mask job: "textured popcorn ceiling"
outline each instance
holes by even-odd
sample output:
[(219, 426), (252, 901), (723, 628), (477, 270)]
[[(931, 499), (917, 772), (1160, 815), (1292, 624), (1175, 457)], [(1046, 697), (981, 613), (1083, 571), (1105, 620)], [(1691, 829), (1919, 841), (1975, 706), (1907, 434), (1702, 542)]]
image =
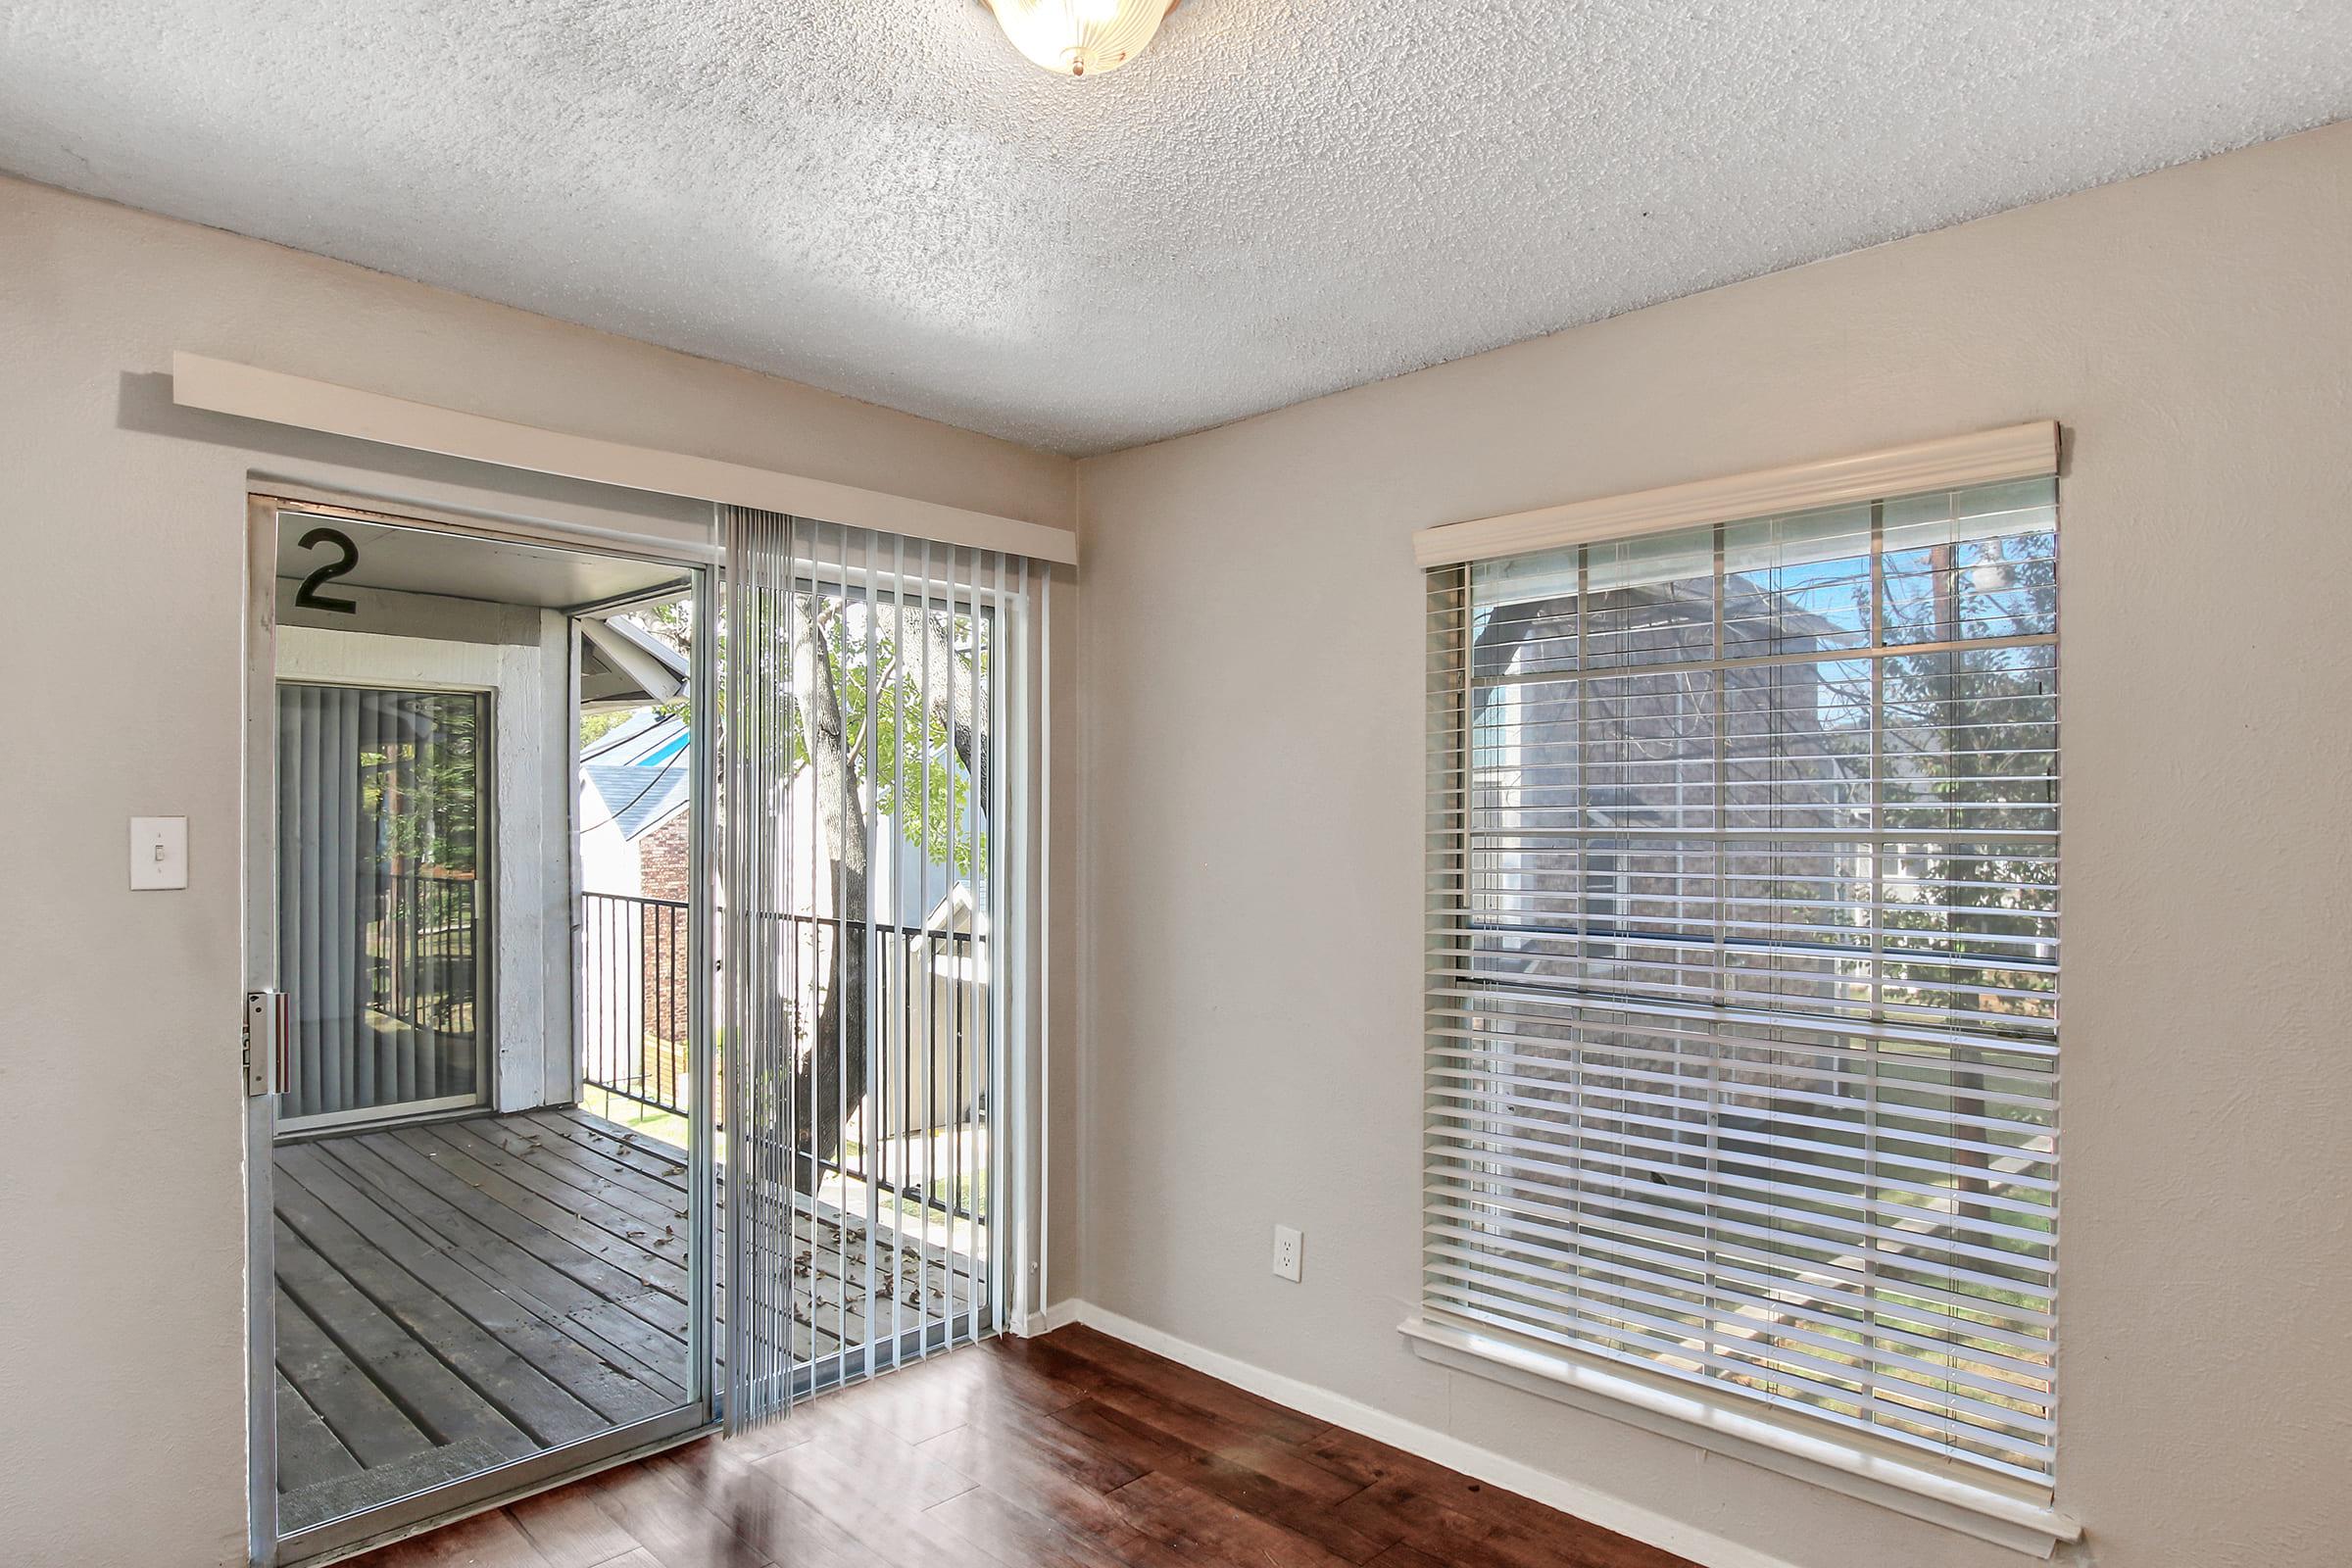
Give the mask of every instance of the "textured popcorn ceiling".
[(32, 177), (760, 369), (1039, 446), (1090, 453), (1178, 433), (1675, 296), (2291, 131), (2352, 113), (2352, 4), (2249, 0), (1188, 0), (1135, 66), (1083, 82), (1051, 77), (1018, 58), (975, 0), (10, 0), (0, 6), (0, 166)]

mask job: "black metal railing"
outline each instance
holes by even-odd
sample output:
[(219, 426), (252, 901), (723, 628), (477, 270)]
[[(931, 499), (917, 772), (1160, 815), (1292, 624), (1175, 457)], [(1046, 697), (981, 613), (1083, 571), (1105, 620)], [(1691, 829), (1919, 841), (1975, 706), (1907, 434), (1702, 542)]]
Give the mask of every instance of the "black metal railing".
[(480, 885), (472, 875), (434, 869), (416, 872), (363, 871), (357, 887), (363, 900), (368, 1008), (414, 1027), (443, 1033), (470, 1034), (474, 1029), (478, 981), (477, 941), (480, 923)]
[(865, 1073), (834, 1087), (836, 1098), (847, 1088), (861, 1141), (854, 1154), (844, 1128), (837, 1154), (813, 1159), (818, 1181), (832, 1175), (959, 1218), (974, 1217), (964, 1195), (963, 1141), (985, 1117), (989, 1023), (984, 997), (975, 986), (941, 980), (940, 971), (984, 973), (986, 949), (968, 932), (794, 914), (763, 916), (787, 928), (777, 948), (792, 955), (782, 972), (802, 976), (796, 995), (777, 999), (788, 1010), (787, 1024), (807, 1052), (841, 1059), (844, 1041), (812, 1041), (827, 1021), (822, 1018), (822, 990), (833, 971), (834, 948), (846, 928), (852, 941), (867, 941), (866, 1002), (879, 1051), (870, 1075), (875, 1095), (867, 1100)]
[(581, 1065), (583, 1082), (608, 1094), (684, 1117), (689, 1114), (693, 972), (690, 956), (689, 905), (683, 901), (590, 893), (581, 895), (582, 946)]
[[(960, 1143), (985, 1116), (988, 1021), (984, 993), (953, 979), (986, 956), (970, 932), (848, 921), (852, 941), (868, 941), (866, 993), (880, 1054), (872, 1066), (873, 1102), (865, 1100), (865, 1072), (856, 1073), (854, 1100), (834, 1109), (856, 1119), (861, 1141), (853, 1152), (844, 1128), (838, 1154), (814, 1161), (820, 1175), (874, 1185), (897, 1198), (967, 1218)], [(693, 982), (686, 902), (617, 895), (583, 894), (581, 1057), (585, 1085), (681, 1118), (689, 1115)], [(821, 1004), (845, 922), (835, 917), (767, 914), (758, 918), (782, 927), (772, 942), (782, 1024), (807, 1046), (827, 1021), (836, 1030), (856, 1025), (822, 1018)], [(713, 1104), (724, 1127), (723, 1081), (713, 1081)], [(819, 1054), (842, 1051), (837, 1040), (817, 1046)]]

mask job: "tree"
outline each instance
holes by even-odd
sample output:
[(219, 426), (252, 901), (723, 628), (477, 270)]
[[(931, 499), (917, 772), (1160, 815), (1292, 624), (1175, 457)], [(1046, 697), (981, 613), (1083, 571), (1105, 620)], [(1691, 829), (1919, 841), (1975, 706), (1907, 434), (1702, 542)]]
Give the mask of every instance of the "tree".
[(970, 821), (975, 784), (985, 794), (991, 773), (984, 706), (975, 697), (988, 665), (975, 617), (905, 603), (877, 608), (871, 601), (819, 593), (796, 595), (790, 682), (795, 719), (786, 789), (808, 773), (836, 908), (815, 943), (823, 975), (814, 1018), (792, 1020), (797, 1039), (795, 1092), (802, 1106), (795, 1182), (812, 1192), (824, 1167), (842, 1159), (846, 1121), (863, 1107), (868, 1058), (872, 889), (877, 847), (868, 841), (867, 811), (894, 819), (903, 838), (953, 875), (985, 875), (988, 835), (939, 825)]

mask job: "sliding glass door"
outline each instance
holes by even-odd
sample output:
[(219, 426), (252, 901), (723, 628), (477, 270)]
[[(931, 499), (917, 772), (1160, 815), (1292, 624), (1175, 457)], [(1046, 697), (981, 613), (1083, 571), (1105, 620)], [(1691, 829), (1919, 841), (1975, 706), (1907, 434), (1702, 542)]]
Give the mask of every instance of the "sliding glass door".
[(1013, 949), (1006, 943), (1026, 757), (1006, 742), (1025, 711), (1009, 624), (1020, 619), (1029, 584), (1025, 561), (763, 514), (729, 510), (727, 650), (728, 840), (727, 1071), (730, 1423), (739, 1428), (781, 1414), (799, 1396), (981, 1337), (998, 1324), (1004, 1292), (1002, 1136)]
[(278, 684), (280, 968), (292, 1024), (278, 1127), (291, 1132), (481, 1103), (486, 1087), (489, 888), (485, 808), (490, 698), (482, 693), (391, 690), (290, 682)]
[[(251, 1553), (261, 1565), (321, 1561), (700, 1430), (711, 1417), (713, 1266), (710, 777), (709, 710), (712, 572), (663, 553), (600, 550), (255, 497), (249, 514), (245, 913)], [(662, 938), (595, 991), (581, 985), (583, 884), (664, 910)], [(585, 1046), (627, 1039), (650, 1067), (624, 1080), (658, 1106), (591, 1086), (614, 1073)], [(632, 725), (660, 755), (638, 767), (606, 744)]]

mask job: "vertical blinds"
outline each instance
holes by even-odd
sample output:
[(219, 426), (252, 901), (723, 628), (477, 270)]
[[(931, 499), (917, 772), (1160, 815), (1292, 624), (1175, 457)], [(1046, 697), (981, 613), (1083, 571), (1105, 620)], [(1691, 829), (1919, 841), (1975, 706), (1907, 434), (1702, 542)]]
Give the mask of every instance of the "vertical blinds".
[(384, 690), (281, 682), (277, 687), (279, 970), (291, 1001), (292, 1033), (280, 1124), (478, 1096), (481, 1092), (487, 905), (480, 837), (488, 702), (479, 694)]
[(1434, 568), (1427, 573), (1430, 737), (1424, 1312), (1520, 1346), (1753, 1400), (2041, 1494), (2052, 1472), (2059, 964), (2055, 479), (1974, 485)]
[(1019, 627), (1029, 573), (1023, 559), (727, 507), (724, 734), (727, 887), (723, 945), (728, 1422), (734, 1431), (782, 1415), (798, 1396), (977, 1338), (993, 1326), (1003, 1272), (995, 1142), (1003, 1092), (1008, 968), (1004, 920), (1017, 707), (1025, 687)]

